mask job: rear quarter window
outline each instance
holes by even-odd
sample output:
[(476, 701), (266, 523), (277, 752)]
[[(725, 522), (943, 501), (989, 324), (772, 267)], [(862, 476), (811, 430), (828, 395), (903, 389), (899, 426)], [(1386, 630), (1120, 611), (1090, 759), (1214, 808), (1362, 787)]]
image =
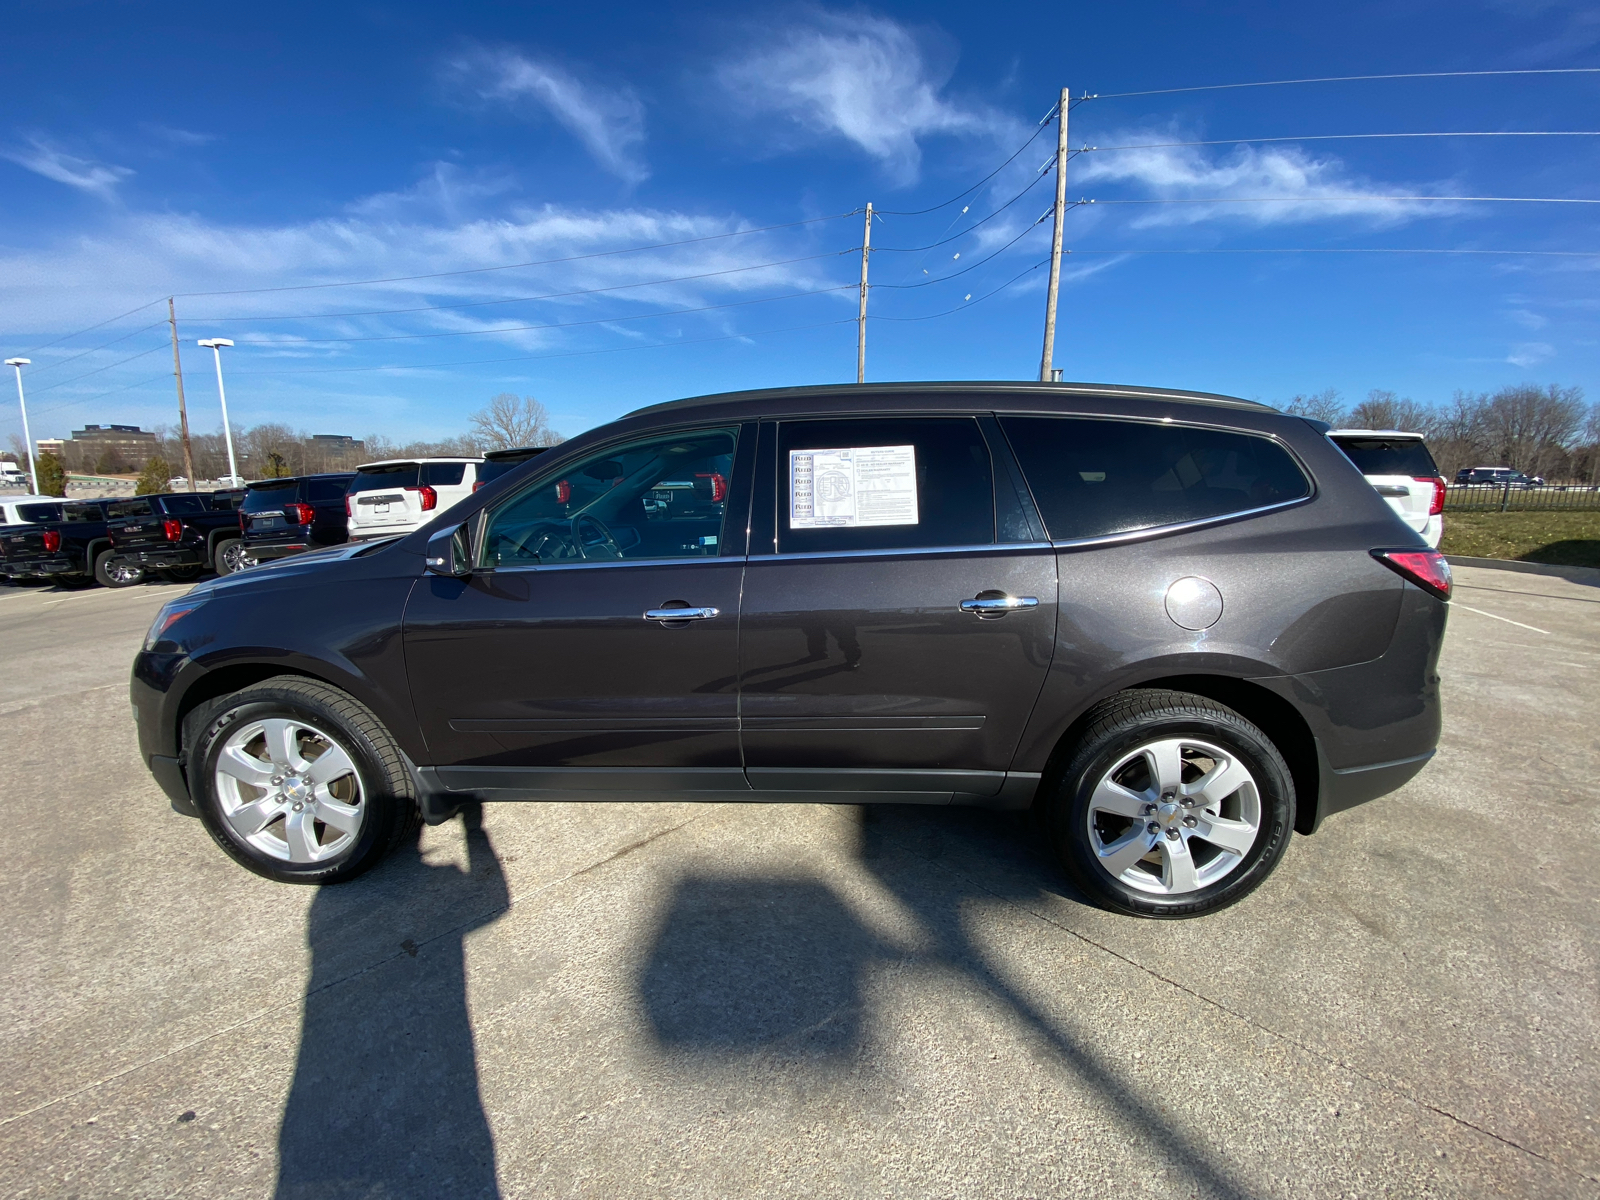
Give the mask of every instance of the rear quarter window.
[(350, 476), (341, 476), (332, 478), (315, 478), (308, 481), (308, 501), (314, 503), (340, 499), (345, 495)]
[(197, 495), (166, 496), (162, 501), (162, 508), (166, 513), (176, 515), (184, 515), (197, 514), (205, 511), (201, 498)]
[(135, 517), (152, 515), (153, 509), (149, 500), (143, 499), (116, 502), (108, 506), (107, 519), (125, 517)]
[(459, 486), (464, 478), (467, 464), (463, 462), (435, 462), (422, 465), (422, 483), (432, 486)]
[(246, 513), (259, 513), (281, 510), (284, 506), (297, 500), (300, 486), (298, 480), (284, 480), (251, 485), (245, 493), (242, 508)]
[(63, 521), (68, 522), (93, 522), (102, 520), (104, 515), (100, 506), (93, 504), (76, 504), (63, 506)]
[(62, 506), (58, 504), (29, 504), (18, 506), (18, 513), (22, 522), (43, 522), (58, 521), (62, 519)]
[(1054, 541), (1068, 541), (1114, 535), (1242, 513), (1309, 496), (1310, 482), (1286, 450), (1266, 437), (1232, 431), (1178, 425), (1091, 418), (1005, 416), (1000, 418)]
[(1390, 475), (1416, 477), (1438, 476), (1439, 472), (1436, 464), (1423, 441), (1419, 439), (1340, 437), (1331, 439), (1363, 474), (1371, 476)]

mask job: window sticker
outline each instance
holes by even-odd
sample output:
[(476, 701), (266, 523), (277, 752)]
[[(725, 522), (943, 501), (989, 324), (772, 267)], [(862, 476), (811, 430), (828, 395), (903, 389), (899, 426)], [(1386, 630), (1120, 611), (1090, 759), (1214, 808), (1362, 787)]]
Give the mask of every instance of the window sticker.
[(852, 527), (919, 524), (915, 445), (790, 451), (791, 528)]

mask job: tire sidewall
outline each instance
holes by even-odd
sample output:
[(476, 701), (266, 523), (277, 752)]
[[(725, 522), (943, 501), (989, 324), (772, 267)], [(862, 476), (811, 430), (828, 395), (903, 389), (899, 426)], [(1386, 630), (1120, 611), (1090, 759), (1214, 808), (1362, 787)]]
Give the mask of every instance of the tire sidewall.
[[(217, 543), (213, 557), (213, 565), (216, 575), (225, 576), (244, 569), (242, 560), (243, 550), (242, 538), (228, 538)], [(231, 550), (237, 550), (238, 554), (235, 559), (235, 565), (229, 566), (227, 556)]]
[(110, 574), (108, 569), (110, 559), (115, 556), (115, 550), (101, 550), (96, 556), (92, 569), (94, 580), (104, 587), (115, 589), (137, 585), (143, 580), (143, 571), (131, 568), (132, 573), (128, 579), (118, 579)]
[[(1064, 777), (1051, 824), (1052, 839), (1077, 880), (1100, 899), (1119, 911), (1149, 917), (1181, 918), (1205, 915), (1240, 901), (1260, 884), (1277, 864), (1287, 846), (1294, 822), (1294, 792), (1287, 766), (1270, 742), (1245, 721), (1195, 713), (1172, 712), (1152, 715), (1120, 728), (1076, 754)], [(1114, 764), (1139, 746), (1165, 738), (1186, 736), (1214, 743), (1239, 756), (1256, 781), (1261, 807), (1260, 833), (1243, 862), (1223, 879), (1178, 899), (1142, 892), (1111, 877), (1098, 863), (1089, 840), (1087, 816), (1094, 788)]]
[[(309, 697), (260, 687), (235, 695), (227, 704), (214, 708), (199, 726), (186, 753), (186, 768), (192, 798), (211, 837), (236, 861), (259, 875), (282, 882), (324, 883), (357, 875), (383, 855), (388, 843), (394, 802), (389, 779), (370, 740), (336, 713)], [(242, 724), (272, 716), (303, 720), (335, 737), (357, 765), (363, 786), (364, 819), (354, 844), (334, 857), (314, 863), (298, 864), (268, 856), (238, 836), (226, 821), (215, 783), (215, 764), (228, 737)]]

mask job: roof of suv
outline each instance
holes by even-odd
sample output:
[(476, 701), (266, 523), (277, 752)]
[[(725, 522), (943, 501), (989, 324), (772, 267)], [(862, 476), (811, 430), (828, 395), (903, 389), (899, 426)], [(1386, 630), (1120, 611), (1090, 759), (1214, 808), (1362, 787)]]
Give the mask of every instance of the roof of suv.
[(851, 406), (869, 407), (874, 399), (911, 393), (922, 395), (970, 395), (974, 393), (1026, 396), (1036, 399), (1052, 396), (1094, 396), (1169, 401), (1268, 412), (1279, 411), (1266, 404), (1223, 395), (1180, 390), (1080, 383), (1051, 383), (1020, 381), (940, 381), (814, 386), (753, 390), (688, 398), (647, 406), (630, 412), (629, 417), (701, 406), (745, 403), (767, 407), (775, 402), (832, 398)]
[(484, 461), (481, 456), (472, 457), (462, 456), (419, 456), (412, 458), (403, 458), (376, 461), (362, 464), (356, 468), (357, 472), (366, 471), (374, 468), (411, 465), (415, 464), (437, 462), (459, 462), (472, 463)]

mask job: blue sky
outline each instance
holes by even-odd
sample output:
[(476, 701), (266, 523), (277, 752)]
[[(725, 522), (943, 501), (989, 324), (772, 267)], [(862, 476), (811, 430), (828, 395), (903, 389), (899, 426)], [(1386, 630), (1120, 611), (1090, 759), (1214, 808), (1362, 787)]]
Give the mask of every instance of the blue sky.
[[(569, 435), (650, 402), (713, 391), (854, 379), (855, 293), (863, 203), (899, 214), (936, 206), (989, 174), (1030, 139), (1062, 86), (1102, 95), (1071, 111), (1069, 167), (1070, 210), (1056, 362), (1070, 379), (1191, 387), (1281, 402), (1299, 391), (1392, 389), (1428, 402), (1529, 379), (1600, 390), (1600, 256), (1344, 253), (1349, 250), (1600, 251), (1600, 205), (1412, 202), (1394, 196), (1599, 197), (1600, 138), (1510, 137), (1290, 141), (1112, 150), (1117, 146), (1376, 133), (1600, 130), (1600, 75), (1556, 74), (1319, 84), (1112, 98), (1113, 93), (1299, 77), (1600, 66), (1600, 11), (1554, 0), (1378, 4), (871, 5), (626, 4), (274, 5), (220, 16), (215, 6), (18, 3), (9, 6), (6, 105), (0, 118), (0, 348), (35, 360), (26, 377), (36, 438), (92, 423), (174, 423), (164, 297), (176, 293), (193, 423), (217, 425), (211, 363), (194, 339), (226, 335), (230, 409), (239, 425), (275, 420), (312, 432), (428, 437), (456, 433), (492, 393), (535, 394)], [(889, 215), (875, 226), (868, 379), (1032, 378), (1039, 358), (1049, 221), (1029, 229), (1050, 204), (1050, 128), (982, 187), (925, 216)], [(0, 437), (21, 429), (13, 403), (0, 410)], [(1170, 203), (1262, 197), (1287, 203)]]

